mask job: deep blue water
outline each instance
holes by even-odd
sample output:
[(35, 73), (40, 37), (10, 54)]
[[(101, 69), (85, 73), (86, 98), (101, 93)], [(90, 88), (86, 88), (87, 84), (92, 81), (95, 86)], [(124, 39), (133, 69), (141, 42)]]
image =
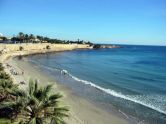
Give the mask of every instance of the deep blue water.
[[(87, 98), (108, 108), (111, 106), (124, 113), (129, 117), (133, 117), (139, 120), (140, 123), (161, 124), (166, 124), (166, 47), (154, 46), (124, 46), (124, 48), (114, 49), (87, 50), (79, 50), (56, 53), (41, 55), (31, 56), (29, 60), (35, 64), (36, 63), (42, 68), (46, 71), (52, 75), (61, 83), (68, 86), (74, 90), (74, 92), (83, 97)], [(64, 75), (60, 73), (60, 70), (67, 70), (67, 74)]]

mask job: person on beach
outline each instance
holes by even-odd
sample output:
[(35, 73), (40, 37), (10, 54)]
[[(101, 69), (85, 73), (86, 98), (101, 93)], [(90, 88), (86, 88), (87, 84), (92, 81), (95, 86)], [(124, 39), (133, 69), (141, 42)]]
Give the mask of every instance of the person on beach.
[(23, 84), (21, 85), (25, 84), (25, 81), (20, 81), (20, 84)]
[(67, 73), (67, 71), (65, 70), (61, 70), (61, 74), (62, 74), (66, 75)]

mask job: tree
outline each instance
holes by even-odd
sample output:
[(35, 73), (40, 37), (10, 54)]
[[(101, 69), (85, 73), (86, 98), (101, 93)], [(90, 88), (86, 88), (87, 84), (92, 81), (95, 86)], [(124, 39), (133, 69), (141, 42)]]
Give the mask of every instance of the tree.
[(14, 95), (15, 93), (14, 92), (18, 90), (18, 85), (14, 84), (13, 84), (12, 80), (8, 79), (1, 79), (0, 82), (0, 102), (1, 102), (7, 99), (14, 99)]
[(7, 38), (6, 37), (2, 37), (3, 42), (4, 41), (7, 41)]
[(8, 74), (6, 74), (3, 70), (5, 69), (1, 68), (0, 73), (0, 102), (8, 98), (13, 98), (13, 94), (17, 89), (18, 91), (18, 85), (14, 84), (12, 80)]
[(21, 40), (17, 37), (13, 37), (12, 36), (11, 41), (17, 42), (15, 41), (19, 41)]
[(25, 34), (25, 39), (27, 43), (29, 40), (29, 35), (27, 34)]
[(5, 119), (6, 121), (17, 122), (22, 122), (22, 118), (21, 120), (22, 115), (20, 115), (25, 113), (22, 113), (25, 108), (25, 106), (27, 102), (28, 98), (27, 100), (26, 95), (24, 91), (18, 89), (14, 90), (16, 89), (12, 89), (12, 92), (10, 93), (10, 97), (8, 97), (2, 101), (0, 103), (0, 119)]
[(51, 39), (47, 37), (42, 38), (45, 40), (43, 41), (49, 41)]
[(38, 40), (39, 39), (41, 41), (43, 41), (43, 37), (38, 35), (36, 36)]
[(28, 94), (29, 98), (29, 104), (28, 102), (29, 108), (28, 112), (30, 116), (29, 122), (31, 123), (46, 122), (47, 120), (47, 124), (49, 121), (49, 123), (60, 124), (64, 123), (63, 118), (63, 117), (67, 117), (69, 116), (65, 113), (69, 110), (68, 109), (64, 107), (61, 107), (58, 105), (59, 101), (57, 100), (63, 96), (59, 94), (56, 94), (52, 93), (52, 85), (48, 85), (44, 87), (39, 88), (38, 85), (37, 81), (35, 81), (35, 82), (31, 80), (29, 83), (29, 90)]
[(90, 44), (88, 45), (93, 46), (93, 42), (92, 44), (89, 40), (86, 44)]
[(68, 117), (67, 111), (69, 110), (65, 107), (61, 107), (59, 104), (59, 98), (63, 97), (62, 96), (62, 95), (55, 93), (52, 92), (53, 85), (48, 85), (44, 87), (39, 87), (37, 81), (30, 80), (29, 83), (29, 87), (27, 92), (20, 92), (16, 94), (19, 94), (16, 100), (14, 101), (9, 101), (1, 103), (0, 106), (1, 110), (7, 110), (10, 114), (9, 118), (21, 123), (34, 124), (41, 124), (45, 123), (50, 124), (63, 124), (65, 123), (63, 119), (64, 117)]
[(97, 49), (101, 48), (101, 45), (100, 44), (96, 44), (92, 47), (95, 49)]
[(21, 42), (24, 42), (24, 37), (25, 39), (24, 34), (23, 32), (19, 32), (19, 35), (18, 36)]
[(36, 37), (32, 34), (30, 34), (29, 39), (33, 42), (35, 38)]

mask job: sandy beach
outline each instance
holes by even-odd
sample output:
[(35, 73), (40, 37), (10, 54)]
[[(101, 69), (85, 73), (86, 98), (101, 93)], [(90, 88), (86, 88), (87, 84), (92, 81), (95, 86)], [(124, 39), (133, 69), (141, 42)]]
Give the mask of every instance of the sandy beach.
[[(30, 78), (35, 79), (36, 79), (39, 81), (40, 85), (44, 85), (48, 83), (54, 83), (55, 89), (56, 91), (62, 93), (64, 96), (63, 101), (62, 103), (70, 108), (70, 117), (67, 119), (66, 120), (67, 123), (72, 124), (128, 124), (127, 120), (126, 120), (121, 117), (119, 117), (113, 113), (109, 113), (99, 108), (93, 104), (88, 101), (73, 94), (71, 90), (59, 84), (50, 76), (45, 73), (37, 67), (34, 66), (27, 62), (25, 58), (25, 61), (24, 59), (20, 61), (12, 58), (9, 59), (4, 62), (7, 63), (13, 67), (11, 68), (13, 68), (19, 72), (24, 71), (24, 74), (14, 75), (13, 76), (13, 77), (17, 83), (18, 82), (24, 81), (27, 83), (24, 85), (20, 85), (20, 87), (25, 89), (26, 90), (28, 82)], [(5, 70), (9, 72), (9, 68)]]
[[(63, 105), (67, 106), (71, 109), (69, 113), (70, 117), (65, 119), (68, 124), (127, 124), (129, 123), (125, 117), (116, 115), (115, 113), (111, 113), (104, 110), (95, 105), (88, 101), (75, 95), (70, 89), (57, 83), (54, 78), (49, 75), (45, 73), (36, 66), (31, 64), (26, 61), (26, 57), (21, 60), (13, 59), (13, 57), (20, 55), (20, 52), (17, 52), (13, 53), (8, 53), (5, 55), (0, 57), (2, 62), (5, 67), (5, 71), (9, 74), (10, 74), (13, 79), (15, 83), (18, 83), (21, 89), (25, 89), (26, 90), (28, 82), (30, 78), (39, 80), (40, 85), (44, 85), (48, 83), (53, 83), (54, 85), (55, 91), (58, 92), (62, 93), (64, 97), (63, 97), (62, 101)], [(15, 70), (18, 74), (14, 76), (11, 72), (11, 69)], [(24, 55), (28, 55), (28, 51), (23, 51), (22, 54)], [(23, 80), (26, 84), (20, 84)], [(10, 67), (5, 66), (10, 64)]]

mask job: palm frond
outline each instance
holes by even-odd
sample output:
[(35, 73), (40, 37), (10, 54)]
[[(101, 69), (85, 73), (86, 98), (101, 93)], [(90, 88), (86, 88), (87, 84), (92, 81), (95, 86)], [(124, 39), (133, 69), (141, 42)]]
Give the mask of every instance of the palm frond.
[(38, 89), (38, 82), (39, 81), (35, 80), (35, 91), (39, 90)]
[(31, 119), (28, 124), (36, 124), (36, 118), (35, 117)]
[[(64, 120), (63, 119), (64, 117), (68, 117), (68, 113), (69, 109), (66, 107), (59, 106), (59, 98), (63, 97), (62, 96), (61, 94), (57, 93), (52, 93), (52, 89), (53, 85), (48, 85), (44, 87), (38, 87), (38, 82), (31, 79), (30, 81), (29, 79), (29, 87), (28, 92), (23, 91), (18, 89), (18, 86), (16, 86), (11, 82), (10, 84), (10, 81), (0, 81), (0, 89), (7, 92), (14, 96), (15, 96), (16, 99), (15, 100), (11, 99), (6, 99), (2, 102), (0, 102), (0, 109), (8, 109), (11, 116), (12, 116), (13, 111), (16, 116), (13, 118), (20, 118), (20, 124), (22, 120), (22, 123), (35, 124), (51, 123), (52, 124), (65, 124)], [(4, 93), (6, 92), (1, 92)]]
[(52, 89), (53, 85), (48, 85), (44, 87), (42, 91), (43, 91), (42, 94), (43, 99), (47, 98), (50, 94)]
[(63, 95), (59, 93), (55, 93), (57, 94), (53, 94), (49, 96), (49, 100), (55, 100), (63, 97)]
[(9, 108), (11, 108), (16, 105), (16, 102), (12, 101), (4, 101), (0, 103), (0, 109)]
[(3, 71), (4, 69), (3, 65), (2, 64), (1, 62), (0, 65), (0, 71)]
[(35, 85), (33, 80), (31, 78), (29, 81), (29, 95), (33, 95), (35, 90)]
[(54, 116), (51, 120), (51, 124), (66, 124), (66, 122), (61, 118), (55, 116), (55, 118)]
[(2, 71), (0, 73), (0, 79), (10, 79), (10, 77), (6, 72)]

